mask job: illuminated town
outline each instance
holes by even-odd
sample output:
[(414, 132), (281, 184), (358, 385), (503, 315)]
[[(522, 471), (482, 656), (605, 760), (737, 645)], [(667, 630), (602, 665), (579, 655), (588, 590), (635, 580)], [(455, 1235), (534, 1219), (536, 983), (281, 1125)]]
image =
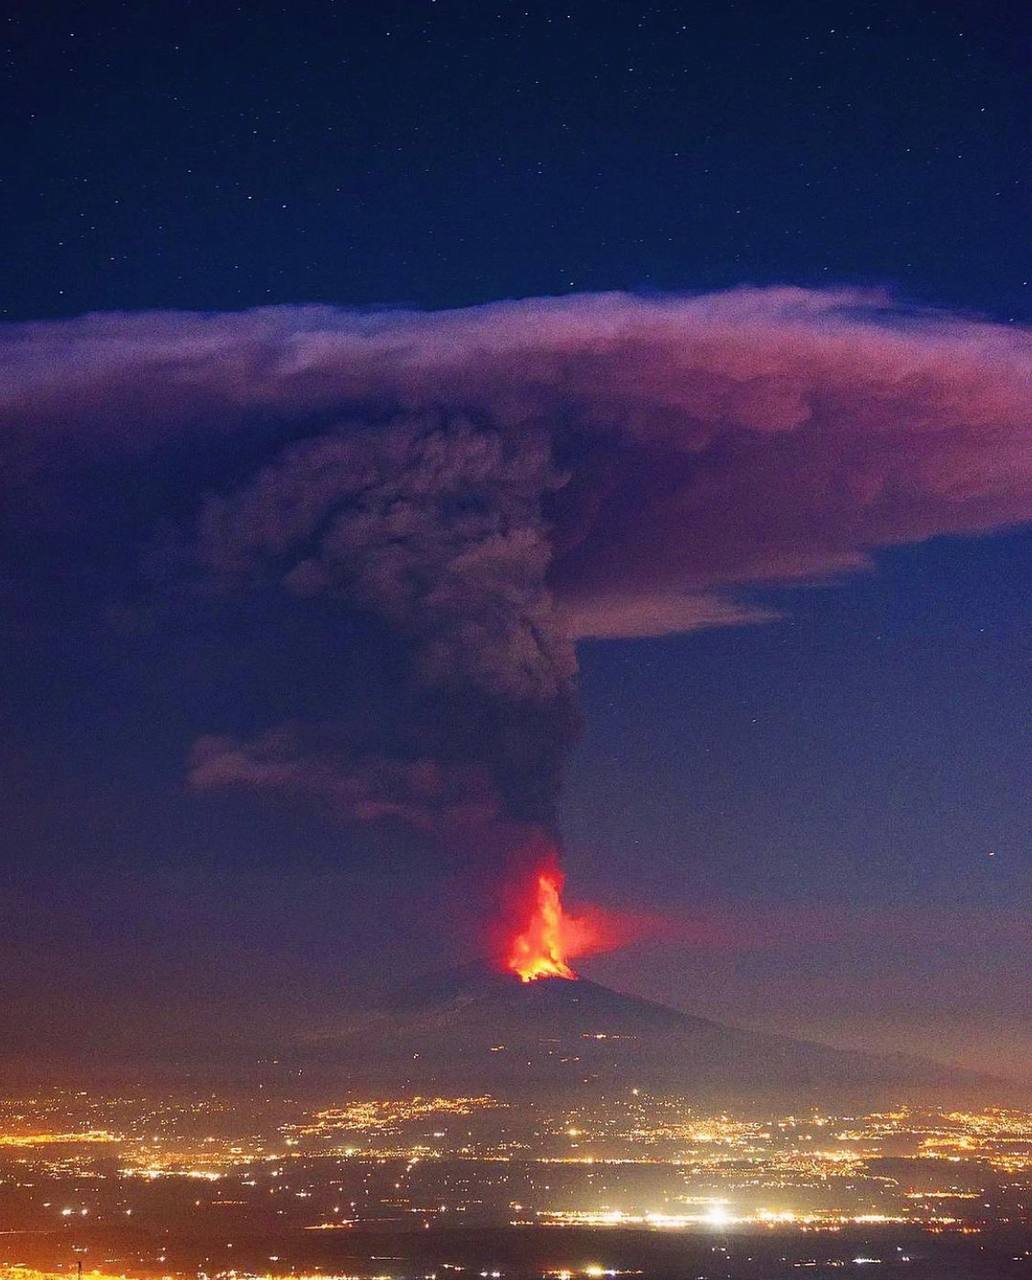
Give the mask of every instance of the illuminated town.
[[(158, 1100), (70, 1091), (4, 1100), (0, 1117), (0, 1257), (6, 1280), (33, 1280), (33, 1273), (146, 1276), (225, 1275), (441, 1275), (443, 1267), (512, 1275), (568, 1270), (589, 1275), (644, 1268), (658, 1236), (696, 1250), (766, 1256), (773, 1244), (791, 1267), (855, 1265), (860, 1257), (916, 1275), (954, 1273), (915, 1270), (947, 1238), (983, 1250), (986, 1240), (1025, 1239), (1032, 1216), (1032, 1113), (1012, 1110), (899, 1110), (857, 1115), (706, 1113), (686, 1098), (653, 1096), (631, 1086), (621, 1096), (600, 1096), (568, 1105), (510, 1105), (491, 1096), (350, 1098), (314, 1108), (282, 1095), (231, 1101), (213, 1096)], [(1013, 1243), (1008, 1256), (1017, 1274), (1032, 1274), (1032, 1252)], [(523, 1240), (518, 1267), (504, 1264), (513, 1237)], [(594, 1255), (585, 1257), (580, 1241), (590, 1234)]]

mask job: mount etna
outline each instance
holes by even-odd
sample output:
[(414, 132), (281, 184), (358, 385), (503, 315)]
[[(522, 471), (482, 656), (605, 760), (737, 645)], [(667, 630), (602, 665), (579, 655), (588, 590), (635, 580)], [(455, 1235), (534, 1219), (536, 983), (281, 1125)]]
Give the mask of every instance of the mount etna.
[(307, 1074), (340, 1073), (390, 1088), (508, 1094), (635, 1089), (692, 1095), (729, 1104), (742, 1099), (772, 1098), (886, 1100), (991, 1092), (1002, 1099), (1014, 1095), (1016, 1085), (901, 1052), (876, 1055), (719, 1023), (611, 989), (586, 979), (549, 978), (528, 982), (480, 963), (424, 977), (393, 993), (376, 1009), (344, 1030), (327, 1031), (294, 1048)]

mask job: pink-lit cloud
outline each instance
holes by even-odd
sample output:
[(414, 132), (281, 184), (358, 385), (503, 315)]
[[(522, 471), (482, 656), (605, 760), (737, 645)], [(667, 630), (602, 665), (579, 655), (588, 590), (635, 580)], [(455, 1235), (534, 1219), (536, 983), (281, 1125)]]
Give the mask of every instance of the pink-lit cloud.
[(505, 436), (543, 432), (558, 445), (567, 478), (551, 501), (550, 579), (572, 629), (590, 635), (663, 633), (751, 615), (733, 593), (751, 585), (824, 578), (867, 566), (872, 550), (944, 534), (975, 534), (1032, 519), (1032, 357), (1028, 332), (947, 314), (899, 309), (878, 293), (780, 289), (646, 300), (618, 294), (503, 303), (443, 313), (357, 313), (319, 307), (274, 308), (236, 315), (119, 314), (9, 327), (1, 335), (0, 410), (9, 475), (104, 451), (153, 451), (168, 440), (267, 430), (269, 418), (313, 425), (305, 438), (334, 438), (356, 423), (383, 425), (395, 414), (464, 416)]
[[(154, 525), (175, 520), (180, 553), (214, 580), (274, 582), (289, 597), (320, 598), (373, 613), (411, 644), (414, 683), (540, 709), (535, 728), (505, 734), (504, 762), (485, 738), (487, 771), (555, 770), (570, 738), (576, 640), (660, 635), (769, 619), (763, 588), (827, 581), (870, 568), (877, 550), (946, 535), (978, 535), (1032, 520), (1032, 345), (1028, 331), (949, 314), (902, 308), (877, 292), (780, 288), (649, 299), (613, 294), (507, 302), (441, 313), (352, 312), (326, 307), (283, 307), (238, 314), (100, 315), (0, 329), (0, 462), (8, 517), (22, 532), (111, 517), (138, 467), (165, 467), (175, 513), (154, 511)], [(249, 746), (203, 744), (193, 766), (197, 786), (246, 767), (279, 788), (326, 790), (319, 762), (301, 755), (291, 763), (260, 736)], [(355, 795), (389, 781), (404, 812), (421, 776), (414, 758), (389, 779), (374, 755), (343, 770)]]
[(201, 792), (228, 788), (260, 790), (321, 805), (337, 821), (366, 823), (390, 818), (427, 832), (490, 823), (498, 814), (498, 798), (484, 770), (473, 767), (449, 767), (430, 759), (399, 760), (371, 754), (358, 756), (326, 740), (335, 736), (305, 725), (280, 725), (248, 741), (212, 734), (197, 740), (190, 755), (189, 784)]

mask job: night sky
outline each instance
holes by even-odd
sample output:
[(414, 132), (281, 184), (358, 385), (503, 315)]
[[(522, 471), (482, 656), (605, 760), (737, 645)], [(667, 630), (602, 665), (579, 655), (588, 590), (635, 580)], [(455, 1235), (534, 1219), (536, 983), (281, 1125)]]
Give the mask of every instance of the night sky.
[(936, 4), (340, 3), (22, 5), (6, 19), (0, 435), (0, 841), (0, 1052), (34, 1055), (74, 1041), (111, 1053), (324, 1028), (378, 988), (475, 952), (481, 919), (529, 832), (562, 833), (569, 896), (658, 921), (653, 935), (581, 965), (588, 976), (710, 1016), (852, 1044), (916, 1050), (1027, 1074), (1032, 943), (1032, 407), (1029, 392), (1029, 24), (1024, 4)]

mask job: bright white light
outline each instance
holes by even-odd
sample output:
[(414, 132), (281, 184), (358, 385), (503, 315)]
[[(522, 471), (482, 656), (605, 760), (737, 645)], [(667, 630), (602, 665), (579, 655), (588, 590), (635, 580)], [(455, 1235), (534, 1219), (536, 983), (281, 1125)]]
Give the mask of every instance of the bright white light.
[(706, 1220), (708, 1224), (717, 1227), (725, 1226), (729, 1224), (734, 1220), (726, 1208), (722, 1203), (713, 1203), (706, 1213)]

